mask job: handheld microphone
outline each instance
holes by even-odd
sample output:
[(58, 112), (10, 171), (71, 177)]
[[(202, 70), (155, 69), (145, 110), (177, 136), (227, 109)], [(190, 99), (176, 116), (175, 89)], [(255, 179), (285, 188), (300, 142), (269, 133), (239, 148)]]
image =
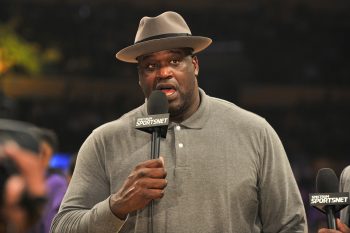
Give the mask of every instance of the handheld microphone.
[(160, 137), (166, 138), (167, 131), (169, 122), (169, 118), (168, 107), (169, 109), (168, 101), (164, 93), (158, 90), (152, 92), (148, 99), (147, 104), (147, 111), (149, 115), (146, 117), (137, 118), (135, 124), (135, 128), (151, 134), (152, 134), (151, 153), (151, 159), (155, 159), (159, 157), (160, 145)]
[[(158, 90), (152, 92), (148, 99), (147, 104), (147, 111), (149, 115), (146, 117), (137, 118), (135, 124), (135, 128), (151, 134), (152, 134), (151, 147), (151, 159), (159, 158), (160, 146), (160, 137), (166, 138), (167, 129), (168, 129), (169, 120), (168, 105), (168, 101), (164, 93)], [(153, 217), (154, 201), (151, 201), (148, 210), (148, 233), (153, 233)]]
[(339, 211), (345, 207), (350, 204), (349, 197), (349, 192), (345, 192), (339, 193), (339, 182), (338, 178), (333, 170), (329, 168), (323, 168), (318, 171), (316, 178), (316, 189), (317, 193), (313, 193), (309, 195), (310, 205), (314, 207), (320, 211), (326, 214), (327, 218), (327, 223), (328, 229), (336, 229), (336, 219), (335, 214)]

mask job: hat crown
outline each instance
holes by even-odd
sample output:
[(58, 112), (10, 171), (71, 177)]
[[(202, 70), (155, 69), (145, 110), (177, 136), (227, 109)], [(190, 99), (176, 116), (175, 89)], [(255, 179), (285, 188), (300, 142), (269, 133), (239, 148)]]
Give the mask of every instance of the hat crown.
[(140, 21), (139, 26), (136, 34), (134, 44), (138, 43), (138, 42), (147, 40), (148, 38), (152, 38), (160, 36), (175, 34), (184, 34), (191, 35), (191, 32), (188, 26), (182, 16), (175, 12), (167, 11), (155, 17), (147, 17), (149, 16), (143, 17)]
[(137, 58), (143, 55), (153, 53), (159, 51), (177, 48), (192, 48), (194, 53), (198, 53), (206, 48), (211, 44), (212, 40), (207, 37), (197, 36), (193, 36), (187, 24), (181, 15), (172, 11), (167, 11), (155, 17), (143, 17), (140, 21), (138, 29), (135, 37), (134, 44), (120, 50), (116, 55), (117, 59), (127, 62), (134, 63), (138, 62)]

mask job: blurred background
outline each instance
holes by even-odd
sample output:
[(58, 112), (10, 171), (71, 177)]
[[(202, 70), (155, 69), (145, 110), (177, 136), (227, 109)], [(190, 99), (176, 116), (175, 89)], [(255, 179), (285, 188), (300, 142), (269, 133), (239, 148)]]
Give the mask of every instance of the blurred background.
[(350, 163), (350, 54), (350, 0), (223, 0), (219, 1), (201, 0), (184, 1), (160, 0), (139, 1), (135, 0), (0, 0), (0, 110), (3, 117), (25, 121), (54, 130), (58, 135), (60, 150), (51, 161), (52, 166), (67, 169), (70, 157), (77, 152), (81, 144), (95, 127), (119, 117), (124, 113), (143, 103), (143, 95), (138, 86), (137, 74), (135, 65), (120, 62), (115, 59), (115, 53), (122, 48), (132, 44), (140, 18), (144, 16), (154, 16), (166, 10), (174, 10), (182, 14), (190, 26), (193, 34), (211, 37), (214, 42), (208, 49), (199, 54), (200, 68), (199, 85), (210, 95), (223, 98), (264, 117), (275, 128), (285, 147), (300, 189), (303, 195), (308, 216), (310, 232), (315, 232), (320, 225), (325, 225), (325, 216), (310, 207), (308, 203), (308, 194), (315, 191), (315, 178), (319, 168), (328, 167), (334, 169), (339, 177), (343, 168)]

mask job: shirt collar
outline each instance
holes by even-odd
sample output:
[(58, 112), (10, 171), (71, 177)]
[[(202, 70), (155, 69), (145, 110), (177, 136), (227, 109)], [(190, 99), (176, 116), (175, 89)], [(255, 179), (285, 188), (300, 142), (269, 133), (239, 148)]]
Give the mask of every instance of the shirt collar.
[[(199, 129), (203, 128), (203, 127), (209, 118), (210, 116), (209, 104), (208, 97), (204, 91), (200, 88), (199, 89), (200, 99), (200, 103), (199, 107), (196, 112), (189, 117), (189, 118), (184, 121), (179, 123), (171, 122), (170, 123), (168, 128), (171, 128), (175, 126), (175, 125), (179, 125), (183, 126), (187, 128)], [(147, 99), (144, 104), (141, 107), (141, 109), (142, 115), (147, 116)]]
[(189, 118), (179, 124), (181, 125), (188, 128), (199, 129), (203, 128), (203, 127), (209, 118), (210, 112), (209, 110), (208, 97), (205, 92), (201, 89), (199, 88), (200, 99), (200, 103), (199, 107), (196, 112), (189, 117)]

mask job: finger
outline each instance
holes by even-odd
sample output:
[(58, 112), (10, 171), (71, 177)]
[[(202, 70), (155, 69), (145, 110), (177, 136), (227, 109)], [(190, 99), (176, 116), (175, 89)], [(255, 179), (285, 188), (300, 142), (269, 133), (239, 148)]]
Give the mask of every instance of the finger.
[(135, 185), (138, 186), (149, 189), (164, 189), (167, 185), (167, 180), (165, 179), (160, 179), (144, 178), (145, 179), (138, 180)]
[(143, 189), (143, 196), (145, 199), (152, 200), (159, 199), (163, 197), (165, 192), (163, 189)]
[[(119, 191), (120, 193), (125, 195), (132, 186), (134, 186), (135, 182), (142, 178), (146, 177), (153, 178), (163, 179), (165, 178), (167, 174), (160, 159), (155, 159), (157, 160), (149, 160), (141, 163), (137, 165), (134, 169), (134, 170), (128, 177), (125, 181), (122, 188)], [(154, 168), (150, 168), (146, 166), (157, 166)], [(156, 167), (159, 166), (161, 167)]]
[(165, 192), (164, 189), (154, 189), (144, 188), (140, 186), (131, 186), (123, 195), (123, 199), (130, 202), (130, 201), (135, 204), (138, 203), (145, 203), (141, 205), (145, 205), (150, 201), (154, 199), (158, 199), (163, 197)]
[(338, 231), (324, 228), (323, 228), (319, 230), (318, 233), (338, 233)]
[(137, 169), (145, 167), (150, 168), (164, 167), (162, 162), (161, 159), (154, 159), (152, 160), (148, 160), (141, 163), (136, 166), (136, 170)]
[[(158, 180), (160, 179), (164, 181), (162, 182), (168, 182), (163, 178), (165, 178), (167, 174), (166, 173), (164, 169), (165, 168), (144, 168), (137, 171), (132, 172), (128, 177), (128, 179), (124, 182), (123, 187), (121, 191), (122, 193), (127, 192), (127, 191), (130, 187), (134, 186), (141, 180), (146, 179), (144, 178), (151, 179), (147, 181), (142, 181), (145, 182), (150, 182), (151, 184), (151, 181), (152, 180)], [(139, 183), (142, 184), (146, 184), (144, 183)]]
[(164, 168), (142, 168), (140, 169), (135, 171), (128, 177), (134, 178), (136, 179), (145, 177), (156, 178), (165, 178), (167, 174)]
[(341, 219), (337, 219), (337, 226), (340, 231), (346, 233), (350, 233), (350, 229), (343, 223), (339, 220)]
[(164, 158), (165, 157), (161, 156), (159, 158), (161, 161), (163, 165), (164, 168), (165, 164)]

